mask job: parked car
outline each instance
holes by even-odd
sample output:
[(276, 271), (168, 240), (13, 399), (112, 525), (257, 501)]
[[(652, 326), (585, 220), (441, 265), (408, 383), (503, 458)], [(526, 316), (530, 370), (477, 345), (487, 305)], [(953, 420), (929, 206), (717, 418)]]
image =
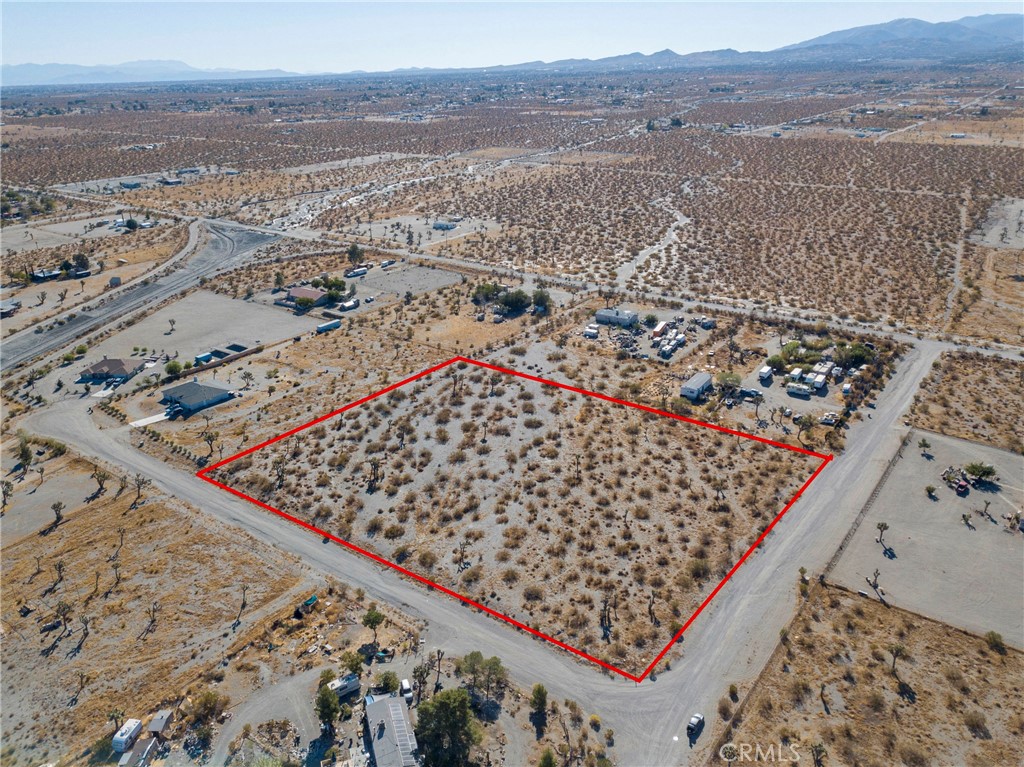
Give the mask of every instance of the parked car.
[(694, 713), (691, 717), (687, 725), (686, 731), (688, 736), (695, 739), (700, 733), (704, 725), (704, 716), (699, 713)]

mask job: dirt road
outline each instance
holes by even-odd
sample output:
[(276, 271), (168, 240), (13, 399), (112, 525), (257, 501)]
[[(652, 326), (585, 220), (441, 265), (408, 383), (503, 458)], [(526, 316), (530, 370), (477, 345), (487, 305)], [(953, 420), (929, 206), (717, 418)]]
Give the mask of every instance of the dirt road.
[[(144, 278), (113, 295), (97, 298), (72, 311), (47, 321), (42, 332), (27, 328), (4, 339), (0, 367), (6, 373), (21, 364), (69, 345), (84, 335), (101, 329), (198, 285), (201, 279), (223, 270), (238, 267), (256, 247), (273, 241), (274, 236), (255, 232), (229, 224), (209, 222), (194, 222), (190, 227), (188, 244), (161, 269), (185, 258), (184, 265), (164, 276), (156, 278)], [(211, 233), (208, 242), (193, 255), (198, 239), (200, 226), (204, 226)], [(63, 318), (64, 324), (55, 324)]]

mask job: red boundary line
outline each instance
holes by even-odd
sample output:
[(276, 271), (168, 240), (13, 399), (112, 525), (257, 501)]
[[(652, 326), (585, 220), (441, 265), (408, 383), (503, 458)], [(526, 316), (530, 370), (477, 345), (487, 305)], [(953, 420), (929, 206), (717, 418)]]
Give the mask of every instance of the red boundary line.
[[(378, 391), (218, 462), (197, 472), (196, 477), (313, 532), (443, 593), (513, 625), (518, 628), (638, 683), (644, 680), (740, 567), (756, 549), (834, 457), (816, 452), (650, 407), (469, 358), (457, 356)], [(433, 581), (254, 498), (207, 475), (214, 470), (263, 448), (456, 363), (463, 363), (507, 374), (662, 416), (822, 459), (820, 464), (789, 501), (643, 672), (639, 676), (623, 670)]]

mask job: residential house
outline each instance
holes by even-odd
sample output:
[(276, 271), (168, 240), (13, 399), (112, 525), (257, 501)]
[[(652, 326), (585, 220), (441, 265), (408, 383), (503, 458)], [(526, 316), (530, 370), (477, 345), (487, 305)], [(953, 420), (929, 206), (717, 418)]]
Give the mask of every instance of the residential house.
[(616, 325), (627, 328), (635, 326), (639, 321), (639, 315), (635, 312), (628, 310), (624, 310), (609, 308), (604, 308), (598, 310), (595, 314), (595, 321), (601, 324), (612, 325)]
[(145, 367), (143, 360), (105, 358), (82, 370), (80, 374), (80, 381), (103, 382), (112, 379), (126, 379), (132, 377)]
[(380, 697), (366, 696), (365, 721), (367, 732), (366, 742), (376, 767), (416, 767), (419, 763), (416, 738), (408, 714), (408, 708), (403, 699), (395, 696)]
[(187, 412), (194, 412), (210, 406), (218, 404), (232, 398), (234, 392), (226, 387), (210, 384), (202, 384), (195, 380), (163, 391), (163, 401), (171, 405), (178, 405)]

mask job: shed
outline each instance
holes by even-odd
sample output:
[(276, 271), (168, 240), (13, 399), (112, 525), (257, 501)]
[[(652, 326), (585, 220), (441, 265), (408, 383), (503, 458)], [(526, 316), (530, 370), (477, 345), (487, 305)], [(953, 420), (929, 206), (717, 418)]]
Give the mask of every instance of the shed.
[(150, 734), (156, 737), (161, 737), (166, 731), (172, 722), (174, 713), (173, 709), (162, 709), (153, 717), (147, 729)]
[(709, 392), (713, 387), (711, 374), (706, 372), (701, 372), (693, 375), (681, 388), (681, 396), (686, 397), (694, 401), (699, 399)]

